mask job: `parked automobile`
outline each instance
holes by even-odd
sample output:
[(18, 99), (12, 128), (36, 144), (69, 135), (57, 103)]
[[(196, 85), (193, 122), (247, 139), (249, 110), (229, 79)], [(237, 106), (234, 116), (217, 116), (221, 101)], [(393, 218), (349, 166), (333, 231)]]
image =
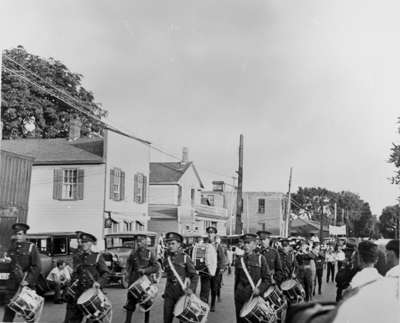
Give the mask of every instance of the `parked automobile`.
[(118, 283), (124, 288), (128, 287), (126, 279), (127, 261), (131, 252), (137, 248), (135, 237), (140, 234), (144, 234), (148, 236), (148, 247), (155, 256), (157, 252), (157, 246), (160, 239), (160, 235), (154, 232), (142, 231), (137, 232), (111, 233), (105, 235), (105, 251), (103, 251), (103, 256), (107, 265), (111, 272), (109, 283)]
[(47, 284), (46, 278), (51, 269), (55, 267), (58, 260), (62, 260), (73, 269), (72, 259), (74, 255), (78, 250), (78, 243), (77, 234), (74, 232), (46, 232), (44, 233), (31, 233), (27, 234), (27, 240), (35, 244), (40, 254), (41, 268), (41, 273), (39, 279), (38, 290), (39, 294), (46, 295), (53, 293), (49, 288)]

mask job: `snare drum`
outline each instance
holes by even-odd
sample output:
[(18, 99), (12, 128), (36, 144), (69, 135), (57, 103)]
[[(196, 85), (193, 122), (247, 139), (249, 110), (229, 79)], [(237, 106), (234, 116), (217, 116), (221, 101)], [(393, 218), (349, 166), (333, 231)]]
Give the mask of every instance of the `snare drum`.
[(277, 312), (279, 311), (285, 306), (286, 302), (285, 298), (283, 294), (277, 286), (270, 286), (263, 295), (264, 300)]
[(193, 294), (189, 296), (187, 295), (182, 296), (178, 301), (175, 306), (174, 311), (174, 316), (180, 320), (184, 322), (197, 323), (205, 323), (209, 312), (209, 306), (198, 298), (198, 297)]
[(262, 297), (254, 297), (244, 304), (244, 305), (240, 312), (240, 317), (244, 319), (247, 323), (260, 323), (258, 322), (272, 323), (276, 321), (277, 319), (276, 313), (272, 307), (266, 303)]
[(20, 316), (27, 322), (35, 322), (40, 319), (41, 312), (43, 308), (44, 302), (44, 298), (40, 296), (33, 290), (25, 286), (20, 289), (11, 300), (8, 306), (13, 311)]
[(79, 287), (78, 289), (79, 280), (77, 279), (71, 284), (67, 287), (65, 293), (64, 291), (63, 297), (66, 302), (71, 303), (75, 302)]
[(288, 300), (290, 304), (300, 303), (304, 301), (305, 297), (305, 291), (301, 283), (294, 279), (290, 279), (281, 283), (281, 289)]
[(83, 293), (78, 299), (77, 304), (78, 306), (87, 318), (92, 319), (100, 320), (106, 316), (109, 315), (112, 309), (112, 305), (104, 294), (100, 289), (96, 288), (90, 288)]
[(158, 292), (158, 288), (157, 286), (153, 284), (146, 290), (146, 295), (147, 295), (144, 300), (139, 303), (139, 308), (142, 312), (146, 312), (150, 310), (153, 305), (153, 304)]
[(152, 284), (148, 277), (144, 275), (139, 278), (133, 283), (131, 285), (128, 289), (129, 293), (133, 296), (135, 300), (139, 303), (146, 299), (147, 295), (146, 291), (149, 289)]

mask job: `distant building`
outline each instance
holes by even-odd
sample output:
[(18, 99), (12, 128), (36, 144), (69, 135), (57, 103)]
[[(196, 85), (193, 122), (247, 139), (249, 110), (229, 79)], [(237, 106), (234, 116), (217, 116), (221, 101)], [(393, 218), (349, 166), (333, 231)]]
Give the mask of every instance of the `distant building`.
[[(275, 235), (283, 235), (283, 222), (285, 213), (286, 201), (286, 194), (277, 192), (243, 192), (243, 207), (241, 219), (243, 224), (243, 231), (255, 233), (260, 230), (266, 230)], [(237, 197), (236, 192), (232, 186), (222, 181), (213, 181), (213, 191), (202, 192), (203, 194), (215, 201), (223, 200), (222, 206), (227, 209), (229, 217), (227, 227), (228, 234), (235, 234), (236, 220), (236, 203)]]
[(226, 234), (226, 222), (228, 218), (227, 210), (222, 204), (212, 205), (207, 202), (202, 191), (204, 186), (194, 165), (188, 158), (188, 153), (185, 148), (183, 152), (183, 157), (181, 162), (172, 162), (150, 163), (149, 211), (150, 219), (149, 226), (149, 230), (164, 233), (170, 231), (175, 231), (184, 234), (194, 233), (205, 234), (205, 229), (209, 226), (214, 226), (222, 234)]
[(104, 246), (104, 233), (147, 230), (148, 214), (148, 187), (150, 148), (149, 142), (106, 129), (103, 138), (81, 138), (79, 129), (71, 127), (69, 139), (30, 139), (2, 140), (2, 148), (17, 153), (33, 157), (32, 178), (30, 190), (29, 207), (27, 222), (31, 227), (30, 233), (85, 230), (97, 236), (99, 249)]

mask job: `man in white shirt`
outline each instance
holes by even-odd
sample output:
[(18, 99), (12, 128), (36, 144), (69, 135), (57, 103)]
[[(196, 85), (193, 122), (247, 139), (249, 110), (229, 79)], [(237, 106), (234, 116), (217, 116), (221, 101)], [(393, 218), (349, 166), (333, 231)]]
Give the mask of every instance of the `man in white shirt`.
[(62, 290), (71, 279), (70, 270), (69, 272), (68, 267), (63, 260), (58, 260), (57, 263), (56, 267), (53, 268), (48, 275), (46, 279), (49, 287), (55, 290), (54, 302), (55, 304), (59, 304), (63, 303), (62, 297), (61, 296), (61, 292)]
[[(395, 277), (396, 265), (393, 269), (393, 277), (389, 271), (385, 277), (380, 276), (376, 269), (372, 267), (374, 263), (372, 260), (377, 258), (377, 250), (370, 241), (364, 241), (360, 243), (358, 250), (359, 252), (359, 259), (363, 268), (359, 273), (355, 275), (352, 281), (352, 287), (356, 287), (352, 291), (350, 296), (339, 306), (334, 323), (350, 323), (354, 322), (371, 323), (381, 322), (390, 323), (396, 323), (400, 322), (400, 313), (399, 284), (400, 279), (398, 271)], [(390, 253), (396, 248), (395, 243), (388, 245)], [(397, 241), (397, 265), (398, 261), (398, 239)]]
[(396, 239), (397, 240), (391, 240), (387, 243), (386, 248), (386, 261), (389, 269), (386, 273), (385, 277), (395, 277), (399, 278), (400, 276), (399, 254), (399, 250), (400, 240)]
[(358, 262), (360, 270), (353, 278), (350, 284), (351, 289), (358, 288), (364, 286), (364, 285), (382, 278), (382, 277), (374, 266), (377, 260), (378, 256), (378, 248), (376, 244), (371, 241), (363, 241), (359, 243), (357, 253), (358, 251)]

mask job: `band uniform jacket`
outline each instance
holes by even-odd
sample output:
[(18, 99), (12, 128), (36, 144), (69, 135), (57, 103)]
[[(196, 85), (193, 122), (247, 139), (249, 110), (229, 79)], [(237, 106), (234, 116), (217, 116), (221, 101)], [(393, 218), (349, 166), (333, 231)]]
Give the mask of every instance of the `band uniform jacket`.
[(25, 242), (14, 242), (10, 248), (7, 253), (7, 257), (11, 258), (10, 266), (11, 272), (7, 284), (8, 290), (17, 290), (25, 274), (26, 274), (25, 280), (30, 288), (35, 288), (39, 278), (41, 268), (39, 252), (37, 250), (36, 246), (32, 243), (23, 241)]
[(294, 252), (290, 251), (286, 254), (283, 250), (279, 250), (280, 260), (281, 258), (282, 270), (282, 281), (284, 280), (291, 279), (293, 273), (296, 273), (298, 265), (297, 262)]
[(217, 270), (216, 274), (223, 271), (226, 265), (226, 262), (224, 250), (220, 244), (215, 243), (213, 244), (216, 250), (217, 254)]
[(276, 281), (282, 281), (282, 266), (280, 256), (278, 250), (277, 250), (273, 248), (270, 247), (266, 248), (261, 248), (261, 249), (260, 253), (264, 256), (268, 264), (271, 274)]
[(190, 280), (190, 286), (189, 286), (192, 291), (195, 291), (196, 289), (199, 278), (198, 274), (190, 257), (182, 251), (178, 251), (178, 252), (174, 254), (168, 253), (165, 259), (163, 264), (167, 275), (167, 280), (164, 295), (165, 299), (167, 297), (176, 298), (184, 294), (184, 292), (169, 265), (168, 259), (166, 258), (170, 257), (175, 269), (177, 273), (180, 277), (183, 283), (188, 277)]
[[(244, 264), (245, 264), (251, 278), (252, 278), (254, 285), (256, 285), (261, 278), (261, 282), (258, 287), (260, 291), (261, 296), (271, 284), (271, 274), (266, 260), (264, 256), (256, 253), (253, 253), (249, 255), (243, 255)], [(242, 267), (241, 259), (242, 257), (237, 257), (235, 264), (235, 281), (234, 286), (235, 294), (244, 295), (248, 295), (247, 301), (253, 291), (250, 283)]]
[(79, 294), (92, 287), (92, 286), (95, 281), (99, 283), (102, 288), (104, 286), (108, 278), (109, 270), (104, 260), (103, 256), (99, 253), (90, 251), (85, 251), (81, 250), (73, 256), (73, 266), (74, 270), (72, 276), (71, 282), (78, 280), (78, 286)]
[(148, 275), (158, 273), (160, 269), (160, 266), (155, 257), (149, 249), (145, 248), (140, 248), (131, 253), (127, 261), (127, 267), (128, 279), (129, 285), (136, 281), (141, 275), (138, 271), (140, 269), (144, 269), (144, 274)]

